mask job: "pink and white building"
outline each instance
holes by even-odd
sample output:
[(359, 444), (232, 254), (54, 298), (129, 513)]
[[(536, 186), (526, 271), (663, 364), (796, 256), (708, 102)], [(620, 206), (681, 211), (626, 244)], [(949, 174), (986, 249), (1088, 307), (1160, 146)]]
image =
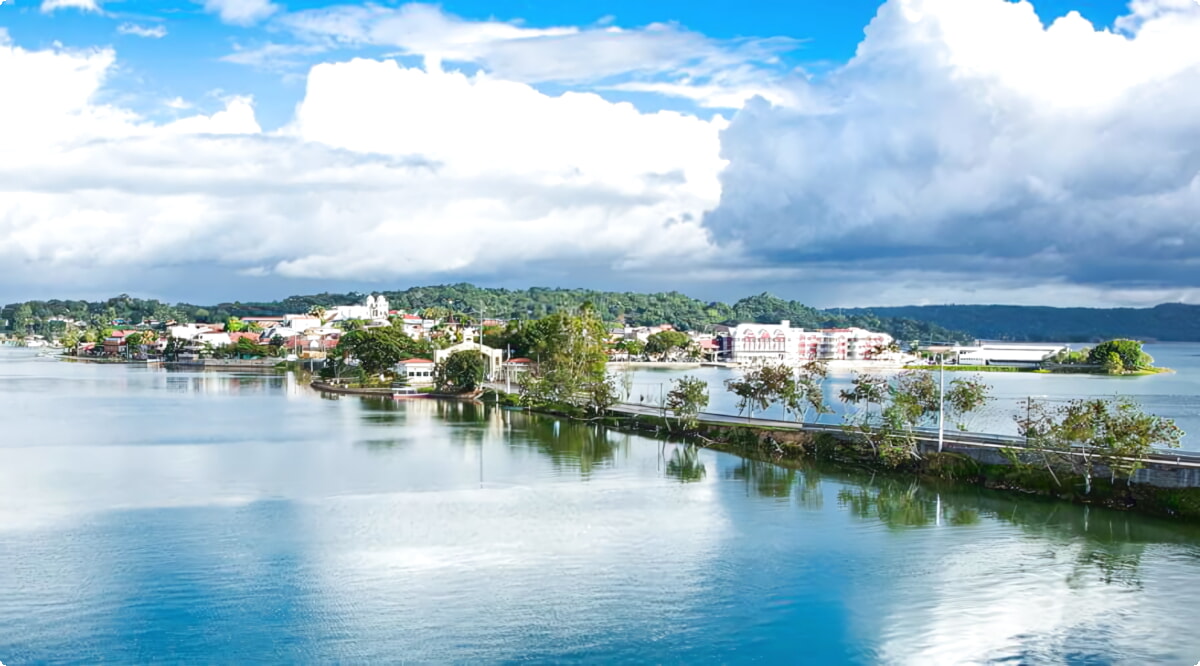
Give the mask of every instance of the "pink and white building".
[(810, 330), (794, 328), (786, 320), (776, 324), (740, 324), (736, 326), (722, 326), (717, 328), (717, 340), (720, 346), (719, 358), (723, 361), (744, 364), (784, 363), (794, 365), (813, 360), (863, 361), (872, 359), (877, 350), (890, 344), (893, 340), (890, 335), (857, 328)]

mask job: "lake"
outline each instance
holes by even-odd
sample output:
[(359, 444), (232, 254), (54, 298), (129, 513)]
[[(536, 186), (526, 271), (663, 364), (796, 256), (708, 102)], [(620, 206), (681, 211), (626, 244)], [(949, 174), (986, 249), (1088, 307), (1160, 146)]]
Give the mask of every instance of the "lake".
[[(1133, 377), (1089, 375), (988, 372), (984, 373), (946, 372), (945, 379), (948, 384), (956, 377), (977, 376), (991, 386), (992, 401), (968, 422), (970, 431), (1000, 434), (1018, 434), (1014, 417), (1023, 410), (1022, 402), (1028, 398), (1056, 403), (1077, 398), (1128, 396), (1136, 400), (1146, 412), (1173, 419), (1186, 432), (1181, 449), (1200, 452), (1200, 343), (1158, 343), (1145, 345), (1144, 349), (1154, 357), (1156, 366), (1173, 369), (1177, 372)], [(633, 373), (632, 401), (658, 404), (660, 394), (671, 390), (671, 381), (686, 376), (694, 376), (705, 380), (710, 385), (710, 404), (708, 411), (737, 414), (736, 397), (724, 391), (724, 380), (740, 376), (739, 370), (710, 367), (680, 370), (638, 368)], [(824, 387), (827, 401), (839, 414), (823, 417), (822, 422), (839, 423), (843, 407), (837, 398), (839, 391), (850, 387), (854, 376), (853, 370), (832, 371)], [(760, 414), (765, 418), (783, 418), (782, 408), (775, 406)]]
[(22, 350), (0, 349), (0, 399), (6, 411), (0, 450), (0, 661), (10, 666), (34, 663), (499, 663), (519, 661), (601, 663), (1027, 664), (1194, 663), (1200, 658), (1199, 609), (1192, 590), (1200, 572), (1200, 527), (962, 487), (928, 485), (815, 465), (792, 469), (554, 419), (473, 404), (321, 397), (289, 376), (194, 372), (57, 362)]

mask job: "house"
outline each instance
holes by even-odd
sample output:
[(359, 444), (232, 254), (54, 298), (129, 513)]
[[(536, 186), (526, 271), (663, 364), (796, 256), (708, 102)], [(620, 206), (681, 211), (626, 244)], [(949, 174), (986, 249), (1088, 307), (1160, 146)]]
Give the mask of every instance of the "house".
[(222, 347), (231, 344), (230, 334), (222, 331), (209, 330), (196, 335), (193, 339), (196, 343), (202, 345), (207, 344), (213, 347)]
[(261, 334), (250, 332), (237, 332), (228, 334), (230, 339), (230, 344), (237, 344), (240, 340), (245, 339), (255, 344), (260, 344)]
[(414, 339), (422, 339), (426, 337), (427, 326), (425, 321), (422, 317), (412, 314), (401, 314), (400, 318), (403, 328), (405, 334)]
[(167, 331), (169, 336), (181, 340), (192, 340), (201, 333), (210, 331), (210, 325), (206, 324), (190, 323), (189, 324), (177, 325), (168, 327)]
[(401, 378), (407, 378), (409, 385), (429, 385), (433, 384), (435, 363), (427, 359), (412, 358), (398, 362), (394, 367), (397, 376)]
[[(285, 315), (281, 327), (293, 329), (297, 331), (304, 331), (310, 328), (317, 328), (322, 326), (324, 322), (319, 318), (305, 314), (290, 314)], [(326, 314), (326, 320), (330, 316)]]
[(485, 376), (489, 378), (498, 375), (503, 362), (504, 351), (492, 348), (477, 342), (467, 341), (434, 352), (435, 360), (439, 362), (447, 358), (454, 353), (464, 351), (475, 351), (483, 353), (485, 360)]
[(120, 355), (126, 352), (126, 343), (125, 338), (136, 331), (130, 330), (114, 330), (103, 340), (102, 345), (104, 354), (109, 355)]
[(273, 326), (280, 325), (284, 322), (285, 318), (281, 316), (246, 316), (240, 318), (242, 322), (248, 324), (257, 324), (260, 328), (265, 329), (269, 328)]
[(510, 359), (502, 364), (502, 372), (503, 378), (509, 381), (517, 381), (521, 375), (533, 368), (534, 362), (528, 358), (521, 357)]

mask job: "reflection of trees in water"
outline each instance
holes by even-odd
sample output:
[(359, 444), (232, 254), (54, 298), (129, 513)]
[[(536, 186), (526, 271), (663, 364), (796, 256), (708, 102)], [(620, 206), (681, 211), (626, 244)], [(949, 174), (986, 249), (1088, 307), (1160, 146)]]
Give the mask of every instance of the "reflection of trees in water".
[(676, 446), (671, 452), (664, 467), (665, 475), (685, 483), (703, 480), (706, 476), (706, 466), (700, 461), (698, 448), (694, 445)]
[(818, 510), (824, 507), (824, 495), (821, 475), (814, 467), (805, 467), (802, 472), (797, 487), (797, 501), (802, 507), (813, 510)]
[(590, 424), (544, 418), (525, 419), (525, 427), (522, 432), (527, 437), (509, 439), (511, 446), (531, 445), (550, 459), (558, 469), (578, 469), (583, 477), (589, 476), (595, 468), (610, 465), (615, 458), (616, 451), (626, 442), (616, 443), (610, 440), (608, 429)]
[(814, 510), (820, 510), (824, 506), (823, 477), (816, 467), (804, 462), (786, 467), (770, 462), (748, 459), (742, 459), (737, 467), (726, 472), (726, 478), (744, 481), (748, 493), (752, 493), (756, 496), (781, 500), (794, 498), (801, 507)]
[(944, 501), (940, 493), (927, 491), (919, 483), (885, 479), (854, 487), (847, 487), (838, 491), (838, 504), (859, 518), (878, 520), (890, 528), (920, 527), (932, 524), (955, 525), (970, 525), (978, 523), (980, 519), (978, 509)]
[(1193, 526), (1145, 527), (1152, 519), (1107, 510), (1028, 498), (1014, 498), (987, 491), (974, 492), (958, 487), (940, 490), (911, 481), (873, 478), (864, 482), (843, 480), (846, 485), (838, 493), (839, 504), (861, 520), (877, 520), (890, 528), (901, 529), (934, 525), (957, 526), (978, 524), (984, 516), (1016, 526), (1045, 540), (1056, 553), (1072, 553), (1073, 562), (1066, 581), (1072, 587), (1083, 587), (1093, 581), (1137, 588), (1142, 586), (1139, 571), (1147, 539), (1185, 542), (1196, 530)]
[(728, 478), (743, 480), (748, 490), (758, 496), (777, 499), (790, 499), (799, 474), (797, 470), (784, 468), (769, 462), (746, 459), (742, 459), (741, 464), (728, 472)]
[(362, 420), (371, 423), (404, 424), (407, 420), (408, 415), (403, 405), (397, 401), (389, 398), (361, 398), (362, 410)]
[(1120, 543), (1097, 544), (1093, 542), (1086, 542), (1076, 558), (1074, 569), (1067, 577), (1067, 584), (1073, 588), (1082, 587), (1095, 576), (1105, 584), (1115, 584), (1140, 590), (1144, 587), (1139, 573), (1142, 557), (1145, 551), (1145, 544), (1124, 542)]

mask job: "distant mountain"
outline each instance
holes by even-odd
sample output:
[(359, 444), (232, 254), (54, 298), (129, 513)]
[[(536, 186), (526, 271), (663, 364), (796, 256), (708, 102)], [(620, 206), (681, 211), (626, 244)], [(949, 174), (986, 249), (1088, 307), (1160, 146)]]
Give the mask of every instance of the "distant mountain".
[(1149, 308), (1061, 308), (1034, 306), (981, 305), (954, 305), (879, 307), (842, 310), (848, 315), (862, 315), (873, 313), (881, 317), (911, 319), (930, 323), (948, 329), (965, 331), (978, 338), (995, 340), (1086, 342), (1120, 338), (1129, 338), (1147, 341), (1200, 341), (1200, 305), (1164, 304)]

